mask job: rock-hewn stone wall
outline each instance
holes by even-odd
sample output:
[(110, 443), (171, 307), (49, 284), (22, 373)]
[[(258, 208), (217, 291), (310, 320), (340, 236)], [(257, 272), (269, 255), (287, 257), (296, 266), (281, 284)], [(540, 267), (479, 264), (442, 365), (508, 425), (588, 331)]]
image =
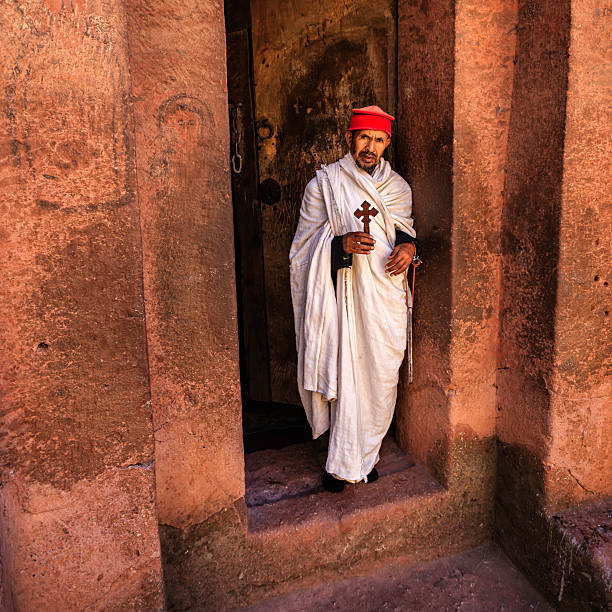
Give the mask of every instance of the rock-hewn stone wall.
[[(399, 167), (412, 185), (417, 233), (424, 243), (424, 265), (418, 270), (414, 328), (414, 385), (408, 386), (404, 375), (398, 411), (398, 435), (403, 447), (424, 463), (437, 478), (448, 484), (450, 475), (469, 472), (469, 467), (455, 464), (468, 448), (484, 450), (495, 431), (499, 274), (499, 246), (515, 41), (516, 7), (513, 1), (501, 1), (483, 8), (479, 3), (438, 1), (429, 3), (399, 2), (399, 73)], [(490, 488), (494, 462), (488, 459), (488, 484)], [(457, 454), (451, 448), (461, 438)]]
[(567, 483), (562, 488), (550, 482), (548, 488), (549, 501), (554, 504), (566, 504), (612, 493), (612, 379), (609, 374), (612, 364), (612, 327), (610, 315), (612, 303), (612, 207), (610, 203), (609, 178), (612, 174), (612, 140), (610, 136), (612, 79), (610, 72), (612, 53), (609, 43), (612, 27), (612, 8), (590, 1), (572, 3), (563, 169), (559, 233), (559, 255), (557, 273), (557, 299), (555, 323), (555, 377), (552, 388), (550, 426), (552, 439), (548, 459)]
[(442, 481), (447, 477), (445, 467), (450, 425), (449, 404), (447, 394), (450, 382), (451, 255), (453, 135), (455, 14), (453, 1), (437, 0), (426, 5), (407, 1), (398, 4), (398, 103), (397, 138), (398, 170), (409, 182), (413, 191), (415, 226), (417, 235), (424, 245), (423, 259), (427, 262), (417, 272), (414, 319), (414, 384), (408, 385), (405, 372), (401, 376), (397, 414), (397, 433), (400, 444)]
[[(496, 519), (497, 536), (513, 558), (562, 610), (593, 609), (604, 606), (609, 585), (609, 554), (601, 552), (610, 544), (609, 530), (596, 501), (612, 492), (610, 384), (606, 377), (610, 356), (609, 298), (611, 217), (607, 198), (610, 154), (608, 98), (610, 91), (608, 38), (612, 13), (592, 2), (520, 2), (502, 234), (502, 274), (498, 385), (497, 435), (499, 440)], [(561, 510), (589, 500), (595, 503), (565, 515)]]
[(4, 85), (0, 129), (0, 181), (0, 267), (2, 271), (0, 313), (1, 456), (0, 515), (0, 563), (2, 567), (3, 610), (122, 609), (132, 606), (153, 610), (163, 607), (160, 553), (155, 502), (152, 423), (146, 357), (140, 238), (136, 195), (126, 28), (122, 3), (31, 1), (3, 4), (0, 67)]
[(145, 2), (130, 0), (126, 4), (130, 44), (139, 192), (143, 239), (143, 260), (151, 388), (154, 416), (157, 489), (160, 523), (179, 526), (198, 523), (244, 495), (244, 487), (233, 238), (233, 217), (229, 175), (229, 144), (223, 4), (220, 0), (201, 2)]

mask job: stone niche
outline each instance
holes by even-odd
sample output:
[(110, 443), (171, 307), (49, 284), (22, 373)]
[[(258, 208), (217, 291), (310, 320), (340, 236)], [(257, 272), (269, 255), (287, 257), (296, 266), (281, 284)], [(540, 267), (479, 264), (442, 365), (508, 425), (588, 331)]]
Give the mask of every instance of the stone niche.
[[(400, 448), (388, 442), (380, 467), (384, 475), (377, 489), (356, 487), (339, 500), (320, 491), (320, 473), (303, 445), (246, 457), (246, 499), (222, 507), (206, 520), (186, 526), (164, 525), (161, 531), (168, 599), (175, 608), (204, 602), (209, 608), (245, 605), (326, 576), (395, 558), (427, 559), (470, 547), (491, 538), (495, 475), (495, 445), (494, 441), (499, 239), (508, 113), (495, 114), (495, 107), (510, 105), (516, 13), (504, 6), (497, 7), (488, 44), (475, 56), (471, 50), (482, 31), (471, 28), (470, 11), (456, 12), (454, 2), (436, 2), (425, 8), (401, 1), (396, 9), (389, 4), (390, 17), (397, 20), (397, 78), (393, 72), (380, 83), (372, 81), (369, 95), (398, 114), (394, 163), (411, 183), (415, 194), (417, 229), (426, 244), (427, 265), (419, 272), (415, 335), (415, 383), (409, 388), (403, 373), (395, 434)], [(360, 31), (359, 13), (364, 3), (354, 2), (327, 11), (323, 2), (302, 2), (277, 8), (274, 2), (227, 3), (229, 66), (242, 71), (243, 82), (229, 72), (231, 115), (246, 133), (238, 151), (250, 162), (259, 161), (259, 175), (233, 175), (234, 197), (251, 226), (237, 227), (237, 257), (257, 254), (264, 272), (240, 270), (240, 283), (266, 310), (268, 322), (281, 313), (290, 291), (280, 283), (279, 253), (289, 246), (267, 239), (262, 249), (254, 249), (252, 241), (279, 228), (274, 212), (293, 230), (301, 190), (316, 162), (331, 161), (343, 153), (340, 140), (313, 146), (322, 133), (342, 134), (343, 120), (317, 105), (317, 95), (336, 95), (343, 112), (369, 101), (342, 82), (317, 89), (328, 77), (328, 64), (358, 51), (346, 38)], [(279, 402), (288, 393), (289, 359), (282, 348), (282, 331), (290, 322), (290, 310), (274, 339), (262, 334), (268, 348), (268, 374), (242, 393)], [(266, 205), (257, 201), (256, 184), (272, 177), (290, 201)], [(235, 57), (246, 50), (253, 57), (254, 94), (243, 88), (249, 77), (248, 62)], [(363, 51), (372, 71), (383, 52), (375, 48)], [(277, 157), (281, 150), (296, 169), (289, 176)], [(456, 30), (460, 27), (467, 40), (456, 57)], [(297, 125), (314, 130), (307, 143), (300, 141)], [(481, 219), (484, 205), (491, 219), (483, 229), (469, 218)], [(312, 103), (299, 85), (301, 76), (312, 85)], [(483, 148), (475, 151), (473, 133), (484, 132)], [(474, 100), (471, 88), (477, 80), (487, 89)], [(453, 261), (452, 249), (464, 246), (466, 258)], [(484, 232), (487, 241), (484, 253), (473, 241)], [(454, 180), (458, 162), (465, 170), (461, 185)], [(318, 60), (321, 65), (316, 75), (307, 67)], [(471, 307), (470, 296), (478, 295), (479, 308)], [(464, 117), (477, 112), (479, 120), (471, 123)], [(479, 165), (487, 159), (487, 176)], [(274, 279), (268, 287), (265, 272)], [(453, 138), (461, 145), (454, 151)]]

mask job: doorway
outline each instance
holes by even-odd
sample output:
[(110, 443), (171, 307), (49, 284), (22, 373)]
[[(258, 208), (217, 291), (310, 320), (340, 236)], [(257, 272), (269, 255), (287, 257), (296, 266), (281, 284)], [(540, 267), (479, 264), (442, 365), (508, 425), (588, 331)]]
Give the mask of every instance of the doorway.
[(298, 219), (303, 190), (321, 163), (332, 163), (345, 153), (343, 142), (351, 108), (376, 104), (395, 114), (396, 102), (396, 67), (397, 21), (395, 0), (373, 3), (366, 0), (339, 3), (328, 0), (226, 0), (228, 91), (230, 110), (231, 166), (235, 231), (241, 370), (245, 451), (284, 446), (310, 438), (310, 431), (300, 403), (296, 382), (297, 361), (289, 280), (288, 254)]

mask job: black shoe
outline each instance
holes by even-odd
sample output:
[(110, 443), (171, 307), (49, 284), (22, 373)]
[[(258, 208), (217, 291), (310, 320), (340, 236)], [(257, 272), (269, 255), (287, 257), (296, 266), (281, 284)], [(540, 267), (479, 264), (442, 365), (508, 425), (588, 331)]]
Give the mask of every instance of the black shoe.
[(328, 472), (324, 472), (323, 479), (323, 485), (324, 489), (330, 492), (334, 493), (338, 493), (342, 492), (345, 486), (345, 481), (340, 480), (334, 477), (330, 474)]
[(367, 483), (371, 483), (376, 481), (379, 477), (379, 475), (376, 469), (377, 468), (373, 468), (369, 474), (367, 476)]

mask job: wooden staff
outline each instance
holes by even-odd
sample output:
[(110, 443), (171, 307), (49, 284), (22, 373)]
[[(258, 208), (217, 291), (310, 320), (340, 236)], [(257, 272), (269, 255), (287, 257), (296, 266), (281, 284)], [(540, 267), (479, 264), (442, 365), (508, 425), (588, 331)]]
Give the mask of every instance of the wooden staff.
[(412, 267), (412, 290), (410, 290), (408, 279), (408, 270), (404, 271), (405, 276), (406, 290), (406, 303), (408, 311), (407, 330), (407, 350), (408, 372), (408, 378), (409, 384), (413, 384), (413, 354), (412, 350), (413, 344), (412, 314), (414, 301), (415, 284), (416, 274), (416, 269), (422, 262), (418, 256), (414, 255), (411, 263)]

